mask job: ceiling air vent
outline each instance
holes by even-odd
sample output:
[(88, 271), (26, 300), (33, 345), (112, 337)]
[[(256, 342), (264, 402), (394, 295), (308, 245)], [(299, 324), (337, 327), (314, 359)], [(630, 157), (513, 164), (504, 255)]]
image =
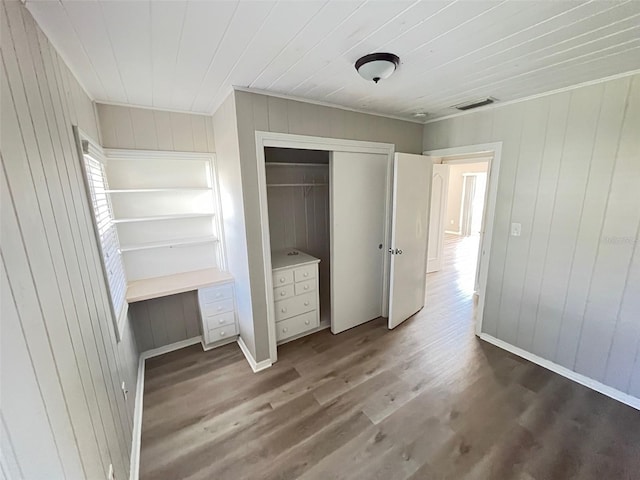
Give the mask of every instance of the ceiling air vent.
[(487, 97), (487, 98), (466, 102), (452, 106), (451, 108), (454, 108), (459, 110), (464, 111), (492, 104), (498, 100), (492, 97)]

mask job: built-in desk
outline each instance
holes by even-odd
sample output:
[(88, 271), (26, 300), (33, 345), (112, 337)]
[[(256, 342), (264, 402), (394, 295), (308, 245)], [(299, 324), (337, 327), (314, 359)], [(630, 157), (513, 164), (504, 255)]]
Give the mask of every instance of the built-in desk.
[(126, 298), (127, 302), (129, 303), (172, 295), (189, 291), (198, 290), (203, 287), (212, 286), (218, 284), (233, 282), (233, 277), (227, 272), (223, 272), (213, 268), (139, 280), (128, 283)]
[(130, 283), (127, 290), (127, 302), (131, 303), (158, 298), (191, 291), (197, 291), (203, 347), (206, 350), (220, 346), (235, 340), (238, 334), (233, 278), (228, 272), (222, 272), (213, 268), (206, 269), (135, 281)]

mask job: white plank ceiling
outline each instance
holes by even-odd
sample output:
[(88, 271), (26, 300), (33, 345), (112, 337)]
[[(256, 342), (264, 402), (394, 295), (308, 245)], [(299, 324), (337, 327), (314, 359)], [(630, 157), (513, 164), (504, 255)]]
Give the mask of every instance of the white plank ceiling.
[[(436, 0), (424, 1), (390, 0), (349, 1), (287, 0), (280, 1), (48, 0), (27, 0), (27, 7), (91, 95), (98, 101), (207, 113), (212, 113), (234, 85), (264, 90), (367, 111), (408, 118), (418, 111), (430, 112), (429, 119), (452, 113), (451, 105), (488, 96), (509, 101), (640, 68), (640, 1), (499, 1), (495, 0), (455, 1)], [(389, 51), (401, 56), (401, 65), (395, 75), (377, 85), (359, 78), (352, 64), (361, 56), (375, 51)]]

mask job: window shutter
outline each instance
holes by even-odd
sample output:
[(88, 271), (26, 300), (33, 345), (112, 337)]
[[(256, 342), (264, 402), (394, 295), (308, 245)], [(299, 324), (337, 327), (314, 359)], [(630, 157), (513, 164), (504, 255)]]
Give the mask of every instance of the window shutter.
[(116, 227), (113, 221), (114, 217), (108, 191), (108, 184), (105, 167), (105, 158), (101, 150), (90, 142), (82, 140), (83, 158), (88, 190), (93, 211), (99, 244), (112, 307), (118, 329), (117, 335), (120, 339), (127, 306), (126, 297), (127, 283), (120, 251), (120, 246)]

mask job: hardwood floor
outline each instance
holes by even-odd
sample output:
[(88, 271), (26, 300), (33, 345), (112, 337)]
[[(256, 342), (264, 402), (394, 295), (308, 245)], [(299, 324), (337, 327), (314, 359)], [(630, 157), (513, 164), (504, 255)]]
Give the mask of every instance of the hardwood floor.
[(426, 308), (392, 332), (387, 330), (385, 321), (381, 318), (336, 336), (326, 330), (280, 347), (277, 365), (254, 375), (236, 344), (205, 353), (197, 345), (147, 361), (140, 474), (141, 479), (440, 479), (584, 479), (640, 479), (640, 412), (635, 410), (477, 339), (473, 334), (472, 299), (476, 245), (473, 238), (447, 237), (444, 270), (429, 275)]

